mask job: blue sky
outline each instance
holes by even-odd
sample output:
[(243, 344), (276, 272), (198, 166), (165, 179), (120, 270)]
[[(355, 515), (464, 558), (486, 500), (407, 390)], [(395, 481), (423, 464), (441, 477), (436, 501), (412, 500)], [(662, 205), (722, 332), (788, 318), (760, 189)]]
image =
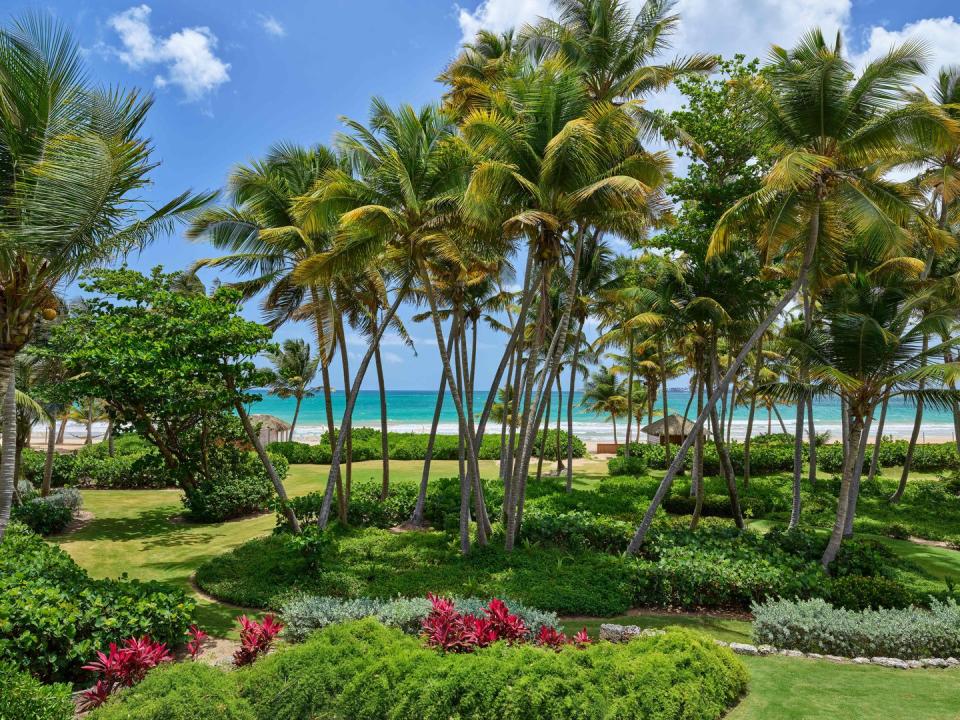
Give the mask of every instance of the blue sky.
[[(334, 0), (255, 2), (245, 0), (159, 1), (137, 4), (129, 0), (90, 2), (72, 0), (35, 3), (6, 0), (3, 7), (13, 16), (30, 8), (50, 11), (71, 28), (85, 52), (91, 75), (104, 84), (140, 87), (155, 92), (156, 104), (146, 126), (162, 161), (147, 196), (160, 202), (187, 188), (219, 188), (233, 164), (260, 157), (275, 141), (330, 142), (340, 127), (339, 116), (365, 119), (371, 95), (381, 95), (392, 103), (435, 101), (442, 89), (433, 79), (455, 53), (462, 38), (482, 26), (500, 30), (552, 12), (549, 0), (462, 0), (459, 6), (448, 0)], [(960, 16), (956, 1), (930, 0), (910, 3), (890, 0), (680, 0), (677, 7), (683, 19), (675, 44), (677, 54), (700, 51), (763, 55), (770, 43), (789, 44), (808, 27), (818, 23), (831, 32), (841, 31), (853, 57), (859, 62), (883, 52), (890, 44), (910, 37), (926, 40), (938, 64), (960, 63)], [(385, 347), (387, 386), (398, 389), (433, 389), (439, 379), (439, 360), (427, 325), (410, 325), (411, 335), (418, 339), (418, 356), (395, 344)], [(144, 269), (160, 263), (172, 271), (211, 254), (211, 248), (175, 236), (156, 243), (129, 263)], [(479, 387), (488, 382), (499, 358), (497, 337), (484, 334), (478, 366)], [(278, 338), (310, 335), (307, 327), (290, 326), (278, 332)], [(654, 104), (675, 108), (679, 98), (669, 91)], [(245, 313), (255, 319), (259, 311), (252, 302)], [(360, 354), (364, 347), (354, 342), (350, 351)], [(374, 387), (372, 372), (364, 387)]]

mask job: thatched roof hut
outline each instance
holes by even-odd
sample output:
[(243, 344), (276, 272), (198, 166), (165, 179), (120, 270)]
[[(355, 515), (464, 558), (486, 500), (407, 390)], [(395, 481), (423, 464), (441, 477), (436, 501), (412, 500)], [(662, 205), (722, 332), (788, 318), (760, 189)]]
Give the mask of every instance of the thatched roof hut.
[(250, 417), (251, 424), (258, 429), (261, 442), (265, 445), (271, 442), (280, 441), (286, 441), (292, 439), (290, 436), (291, 425), (290, 424), (275, 416), (267, 414), (252, 414)]
[(694, 424), (676, 414), (672, 414), (667, 417), (656, 421), (642, 428), (641, 431), (651, 437), (657, 437), (659, 444), (664, 445), (668, 435), (671, 444), (678, 445), (693, 431)]

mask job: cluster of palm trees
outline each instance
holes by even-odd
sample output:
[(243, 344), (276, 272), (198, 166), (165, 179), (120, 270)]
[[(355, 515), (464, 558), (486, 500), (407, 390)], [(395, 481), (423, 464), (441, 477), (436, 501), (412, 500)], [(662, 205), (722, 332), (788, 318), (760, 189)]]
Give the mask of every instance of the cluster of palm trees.
[[(645, 99), (678, 79), (715, 70), (720, 60), (703, 55), (655, 65), (679, 20), (668, 2), (649, 0), (635, 16), (620, 0), (557, 0), (557, 18), (501, 34), (481, 31), (439, 76), (447, 90), (440, 105), (391, 107), (376, 98), (367, 124), (351, 120), (333, 148), (278, 146), (265, 161), (238, 169), (231, 181), (233, 204), (205, 211), (190, 231), (229, 253), (200, 265), (227, 267), (250, 278), (239, 283), (251, 296), (265, 291), (263, 308), (272, 325), (301, 318), (313, 322), (325, 389), (333, 355), (341, 353), (347, 404), (337, 432), (327, 389), (327, 420), (334, 448), (319, 524), (326, 526), (335, 500), (342, 520), (349, 500), (350, 423), (360, 384), (388, 329), (410, 341), (396, 311), (407, 302), (423, 307), (415, 319), (432, 324), (442, 364), (433, 432), (448, 391), (457, 412), (461, 445), (461, 550), (488, 543), (492, 529), (478, 467), (478, 449), (491, 420), (499, 425), (505, 502), (501, 522), (507, 550), (517, 541), (538, 430), (551, 425), (550, 403), (568, 373), (567, 428), (572, 433), (573, 389), (586, 364), (604, 350), (613, 363), (588, 381), (587, 398), (597, 412), (627, 416), (626, 440), (644, 415), (669, 414), (667, 381), (688, 373), (697, 420), (679, 448), (663, 448), (671, 463), (629, 547), (636, 553), (688, 452), (694, 451), (693, 490), (702, 498), (702, 456), (708, 422), (737, 524), (742, 525), (736, 478), (728, 450), (735, 406), (750, 406), (744, 482), (749, 482), (749, 441), (756, 409), (795, 404), (794, 524), (799, 523), (803, 435), (814, 438), (813, 397), (838, 394), (844, 406), (844, 483), (826, 564), (850, 529), (871, 416), (894, 397), (907, 397), (919, 407), (945, 404), (955, 409), (951, 284), (958, 159), (957, 70), (944, 70), (932, 97), (915, 88), (927, 66), (922, 46), (903, 44), (856, 73), (840, 47), (813, 30), (792, 49), (774, 48), (765, 67), (735, 77), (738, 127), (761, 147), (747, 147), (741, 165), (757, 169), (737, 197), (715, 211), (704, 238), (670, 244), (673, 211), (666, 192), (671, 168), (668, 153), (648, 149), (652, 139), (668, 139), (696, 155), (704, 150), (674, 117), (647, 109)], [(504, 333), (504, 348), (484, 403), (475, 402), (476, 332), (481, 319)], [(368, 349), (351, 376), (348, 368), (344, 321), (367, 337)], [(638, 257), (615, 258), (607, 241), (611, 236), (648, 249)], [(427, 456), (418, 505), (411, 522), (420, 523), (430, 466)], [(599, 339), (588, 344), (584, 330), (590, 317), (600, 326)], [(816, 478), (815, 442), (810, 442), (810, 479)], [(572, 481), (572, 445), (567, 444), (567, 484)], [(907, 181), (893, 179), (903, 168), (914, 169)]]
[[(447, 396), (455, 406), (461, 444), (460, 545), (487, 544), (497, 520), (509, 550), (519, 537), (532, 456), (548, 453), (537, 432), (550, 425), (555, 395), (571, 436), (575, 382), (603, 351), (613, 362), (587, 384), (589, 401), (606, 414), (626, 413), (628, 441), (644, 415), (669, 414), (667, 380), (689, 374), (695, 423), (679, 447), (663, 448), (671, 463), (628, 549), (637, 552), (689, 451), (694, 452), (693, 491), (701, 497), (705, 427), (717, 449), (735, 520), (741, 525), (737, 484), (749, 482), (749, 443), (756, 409), (795, 404), (794, 525), (799, 521), (804, 429), (814, 439), (813, 398), (837, 394), (844, 408), (844, 474), (834, 531), (823, 562), (829, 563), (852, 523), (873, 415), (897, 397), (916, 403), (918, 429), (924, 406), (949, 406), (959, 422), (954, 342), (958, 167), (960, 163), (960, 70), (945, 68), (930, 96), (917, 89), (929, 60), (920, 45), (905, 43), (855, 73), (841, 46), (812, 30), (792, 50), (774, 47), (764, 68), (739, 71), (729, 84), (737, 96), (732, 134), (741, 139), (738, 181), (716, 183), (734, 196), (718, 200), (688, 189), (677, 213), (669, 153), (651, 148), (664, 139), (696, 157), (712, 157), (709, 135), (645, 105), (651, 94), (724, 66), (706, 54), (659, 63), (680, 20), (668, 0), (648, 0), (636, 14), (624, 0), (555, 0), (557, 18), (499, 34), (481, 31), (439, 76), (447, 91), (438, 105), (392, 107), (375, 98), (367, 124), (350, 119), (332, 147), (276, 145), (263, 160), (238, 167), (229, 178), (229, 203), (210, 207), (207, 196), (184, 195), (143, 218), (132, 196), (152, 166), (139, 130), (148, 104), (137, 97), (98, 93), (85, 86), (61, 34), (31, 20), (0, 36), (0, 144), (3, 249), (0, 253), (0, 381), (7, 390), (3, 433), (14, 428), (13, 361), (42, 314), (55, 312), (54, 286), (81, 268), (137, 245), (189, 212), (191, 238), (206, 240), (224, 253), (196, 265), (230, 270), (247, 297), (260, 297), (268, 325), (304, 320), (313, 326), (315, 356), (304, 343), (284, 348), (275, 389), (301, 400), (310, 395), (318, 367), (333, 453), (318, 524), (325, 527), (334, 509), (344, 522), (351, 496), (351, 416), (368, 367), (374, 362), (385, 404), (381, 346), (388, 332), (413, 346), (398, 309), (410, 303), (432, 328), (442, 363), (433, 432)], [(503, 517), (489, 517), (477, 454), (491, 422), (500, 427)], [(484, 401), (477, 402), (477, 332), (483, 322), (503, 333), (503, 349)], [(736, 405), (750, 406), (744, 479), (736, 478), (727, 448)], [(346, 403), (338, 424), (333, 412), (331, 373), (339, 361)], [(642, 249), (640, 256), (614, 257), (611, 237)], [(422, 523), (430, 454), (411, 523)], [(356, 332), (368, 347), (353, 365), (347, 343)], [(567, 442), (566, 487), (572, 484), (572, 444)], [(809, 442), (810, 480), (816, 477), (815, 442)], [(585, 337), (591, 318), (600, 329), (595, 343)], [(388, 451), (384, 448), (384, 498), (389, 491)], [(2, 478), (14, 458), (4, 443)], [(48, 113), (41, 96), (65, 105)]]

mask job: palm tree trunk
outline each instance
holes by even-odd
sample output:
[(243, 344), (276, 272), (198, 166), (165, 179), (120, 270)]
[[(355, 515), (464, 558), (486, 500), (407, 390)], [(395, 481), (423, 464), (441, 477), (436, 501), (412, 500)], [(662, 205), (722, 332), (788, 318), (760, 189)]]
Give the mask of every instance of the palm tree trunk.
[(693, 433), (685, 439), (670, 465), (628, 547), (628, 554), (636, 554), (644, 540), (656, 513), (670, 489), (687, 453), (695, 440), (695, 434), (701, 432), (710, 409), (714, 408), (717, 401), (739, 369), (747, 355), (763, 335), (792, 300), (805, 282), (816, 248), (819, 231), (819, 205), (816, 205), (811, 216), (811, 226), (798, 275), (793, 284), (768, 313), (741, 349), (736, 359), (731, 363), (724, 376), (712, 391), (703, 410), (694, 424)]
[(115, 446), (114, 427), (114, 423), (112, 419), (109, 419), (105, 434), (108, 451), (108, 456), (112, 458), (115, 456)]
[[(893, 504), (899, 503), (905, 491), (915, 449), (918, 441), (922, 423), (924, 408), (924, 402), (922, 394), (925, 388), (925, 379), (921, 378), (916, 385), (920, 392), (917, 397), (915, 420), (907, 450), (901, 475), (897, 488), (893, 495), (889, 498), (889, 502)], [(927, 352), (929, 348), (929, 341), (928, 334), (923, 334), (922, 347), (921, 367), (927, 367)]]
[(575, 384), (581, 346), (581, 340), (585, 318), (581, 318), (578, 324), (578, 329), (574, 339), (574, 346), (572, 360), (570, 367), (570, 378), (567, 401), (567, 447), (566, 492), (572, 492), (573, 472), (573, 412)]
[(774, 412), (777, 418), (783, 434), (787, 435), (789, 434), (783, 418), (775, 402), (772, 406)]
[(295, 411), (291, 423), (288, 436), (289, 441), (293, 441), (296, 426), (303, 398), (301, 394), (296, 395)]
[(322, 529), (326, 527), (329, 521), (334, 489), (340, 483), (340, 473), (341, 459), (346, 442), (349, 435), (352, 421), (352, 414), (364, 375), (372, 358), (375, 346), (379, 343), (386, 328), (390, 323), (405, 296), (405, 291), (398, 290), (394, 301), (385, 315), (362, 360), (346, 399), (346, 403), (339, 433), (333, 449), (328, 479), (320, 512), (318, 516), (318, 526)]
[(616, 417), (612, 412), (611, 414), (611, 418), (613, 426), (614, 444), (618, 444), (617, 434)]
[(93, 399), (91, 398), (87, 400), (87, 410), (85, 424), (86, 428), (85, 445), (91, 445), (93, 442), (92, 428), (93, 420)]
[[(381, 501), (385, 501), (389, 493), (390, 479), (389, 442), (387, 420), (387, 403), (382, 361), (379, 343), (375, 347), (375, 367), (377, 376), (379, 395), (382, 463), (382, 480), (380, 496)], [(372, 324), (372, 331), (376, 330), (375, 320)]]
[(474, 419), (472, 380), (474, 369), (472, 364), (468, 363), (466, 326), (467, 320), (464, 316), (462, 320), (464, 331), (460, 333), (459, 354), (461, 360), (462, 374), (460, 378), (465, 404), (466, 426), (468, 438), (472, 438), (474, 448), (475, 460), (469, 471), (469, 479), (473, 492), (474, 514), (478, 525), (483, 525), (483, 532), (478, 531), (478, 541), (482, 544), (486, 544), (486, 539), (492, 532), (492, 528), (487, 511), (484, 494), (479, 473), (479, 446), (476, 440), (476, 430)]
[[(252, 424), (240, 399), (234, 399), (234, 405), (245, 431), (273, 485), (281, 504), (282, 510), (287, 519), (294, 534), (299, 534), (301, 529), (294, 510), (289, 504), (288, 497), (283, 484), (277, 473), (273, 464)], [(232, 380), (227, 382), (231, 391), (235, 390)]]
[(730, 403), (729, 413), (727, 417), (726, 434), (726, 442), (729, 446), (731, 442), (732, 436), (732, 427), (735, 409), (736, 408), (738, 385), (737, 380), (735, 377), (731, 384)]
[(50, 493), (52, 482), (53, 465), (55, 456), (56, 436), (56, 419), (52, 413), (49, 419), (49, 428), (47, 434), (47, 443), (43, 476), (41, 486), (41, 496), (46, 497)]
[(844, 399), (841, 397), (841, 427), (843, 451), (844, 459), (847, 455), (849, 450), (848, 444), (849, 428), (849, 414)]
[(669, 416), (668, 409), (667, 369), (662, 336), (658, 341), (658, 353), (660, 357), (660, 366), (662, 401), (662, 409), (665, 426), (665, 441), (664, 446), (665, 460), (665, 464), (669, 461), (670, 455), (670, 436), (669, 429), (666, 425)]
[(2, 540), (9, 522), (15, 484), (16, 442), (16, 402), (14, 374), (15, 352), (3, 351), (0, 355), (0, 386), (5, 389), (2, 407), (2, 449), (0, 449), (0, 540)]
[[(319, 305), (319, 296), (315, 286), (310, 287), (313, 305), (315, 330), (322, 377), (325, 410), (328, 428), (328, 437), (332, 447), (334, 442), (335, 428), (332, 399), (332, 391), (329, 368), (333, 350), (332, 346), (328, 352), (328, 345), (324, 331), (324, 322)], [(345, 384), (343, 390), (347, 391), (349, 385)], [(291, 429), (290, 439), (293, 440), (293, 430)]]
[(794, 443), (794, 456), (792, 486), (792, 507), (789, 528), (795, 528), (799, 526), (801, 510), (801, 484), (802, 468), (804, 419), (806, 406), (805, 398), (801, 398), (797, 403), (797, 413)]
[(890, 388), (888, 387), (885, 392), (882, 400), (881, 409), (874, 446), (873, 447), (871, 463), (868, 475), (868, 482), (872, 482), (879, 468), (879, 459), (887, 409), (889, 402), (889, 394)]
[[(512, 396), (504, 391), (504, 400), (503, 411), (501, 421), (499, 459), (499, 476), (501, 481), (505, 480), (507, 471), (507, 424), (510, 419)], [(507, 373), (508, 387), (513, 388), (510, 384), (513, 374), (514, 353), (511, 353), (507, 369)]]
[(631, 433), (633, 417), (633, 394), (634, 372), (634, 339), (633, 334), (631, 331), (629, 334), (627, 357), (628, 378), (627, 393), (627, 417), (625, 433), (625, 439), (624, 458), (629, 460), (630, 456)]
[(872, 417), (875, 406), (872, 406), (867, 416), (864, 429), (861, 435), (860, 441), (856, 449), (856, 460), (850, 487), (850, 494), (844, 532), (844, 538), (849, 538), (853, 536), (853, 526), (859, 494), (863, 466), (872, 423)]
[[(695, 504), (690, 527), (694, 531), (698, 525), (702, 512), (703, 503), (705, 495), (705, 487), (703, 462), (704, 440), (702, 431), (695, 440), (693, 466), (691, 470), (691, 482), (695, 498)], [(703, 409), (703, 384), (701, 374), (698, 369), (695, 391), (697, 395), (697, 411), (699, 416)]]
[(768, 422), (767, 433), (768, 435), (772, 434), (772, 407), (768, 407)]
[(541, 432), (543, 433), (540, 443), (536, 477), (537, 482), (542, 479), (542, 472), (544, 456), (546, 453), (546, 446), (551, 416), (552, 396), (552, 386), (546, 400), (546, 410)]
[(64, 417), (61, 421), (59, 427), (56, 438), (56, 443), (60, 444), (64, 443), (65, 437), (65, 431), (67, 426), (68, 418)]
[[(516, 436), (518, 428), (518, 417), (520, 390), (523, 375), (522, 348), (518, 345), (516, 351), (516, 356), (511, 383), (509, 432), (506, 456), (506, 465), (503, 478), (505, 499), (508, 497), (513, 476), (516, 452)], [(506, 518), (507, 506), (503, 506), (504, 519)]]
[[(850, 490), (857, 458), (857, 452), (852, 452), (845, 455), (843, 475), (839, 496), (836, 518), (829, 542), (821, 559), (821, 563), (825, 570), (829, 570), (829, 565), (834, 561), (841, 545), (845, 528), (849, 508)], [(851, 447), (859, 447), (864, 422), (859, 418), (851, 418), (848, 430), (847, 444)]]
[[(416, 503), (410, 519), (410, 525), (417, 527), (422, 526), (424, 521), (425, 502), (434, 447), (446, 391), (446, 375), (442, 374), (433, 418), (424, 459), (424, 465)], [(455, 318), (451, 318), (451, 326), (448, 339), (448, 355), (451, 351), (457, 331)]]
[[(351, 416), (351, 427), (346, 429), (341, 426), (341, 432), (346, 432), (346, 471), (345, 484), (341, 483), (338, 476), (337, 494), (338, 506), (338, 516), (342, 524), (347, 524), (347, 508), (352, 488), (352, 464), (353, 460), (352, 445), (352, 413)], [(351, 387), (350, 379), (349, 356), (342, 319), (338, 317), (336, 321), (336, 329), (338, 337), (338, 342), (340, 349), (344, 388)], [(373, 343), (373, 348), (376, 348), (377, 343)]]
[(561, 382), (562, 369), (557, 375), (556, 384), (558, 397), (557, 410), (556, 433), (555, 441), (556, 459), (556, 467), (555, 476), (558, 478), (563, 471), (563, 466), (561, 456), (561, 446), (560, 439), (563, 399), (562, 380)]
[[(711, 420), (714, 431), (714, 441), (720, 461), (721, 468), (727, 487), (732, 517), (735, 524), (739, 529), (743, 529), (744, 525), (741, 509), (740, 509), (736, 479), (729, 453), (723, 437), (723, 427), (717, 415), (716, 406), (713, 407)], [(714, 335), (713, 347), (711, 358), (711, 372), (708, 380), (712, 383), (713, 379), (719, 375), (719, 366), (716, 337)]]
[(807, 401), (808, 444), (808, 480), (811, 488), (816, 487), (817, 475), (817, 448), (815, 423), (813, 415), (813, 399), (811, 395)]
[[(743, 484), (745, 488), (749, 487), (750, 473), (750, 450), (753, 426), (756, 408), (757, 393), (763, 368), (763, 339), (761, 338), (758, 342), (756, 354), (757, 360), (753, 374), (752, 389), (745, 436), (743, 452), (744, 462)], [(771, 420), (769, 410), (768, 412), (768, 435)]]

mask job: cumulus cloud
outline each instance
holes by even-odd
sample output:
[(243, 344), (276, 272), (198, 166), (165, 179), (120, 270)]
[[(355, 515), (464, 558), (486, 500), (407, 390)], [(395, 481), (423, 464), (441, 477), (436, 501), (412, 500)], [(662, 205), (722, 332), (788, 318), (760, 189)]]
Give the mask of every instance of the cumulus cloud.
[(868, 32), (864, 50), (856, 58), (861, 65), (885, 54), (894, 46), (909, 41), (921, 41), (930, 55), (929, 77), (934, 76), (942, 66), (960, 64), (960, 23), (952, 16), (938, 18), (926, 18), (906, 25), (898, 31), (882, 27), (872, 27)]
[(462, 32), (463, 41), (469, 41), (481, 29), (485, 29), (500, 32), (535, 20), (540, 17), (547, 17), (555, 15), (550, 0), (484, 0), (472, 11), (458, 6), (458, 22)]
[(157, 87), (176, 86), (182, 90), (187, 100), (198, 100), (229, 80), (229, 65), (216, 56), (217, 37), (206, 27), (186, 27), (165, 37), (156, 37), (150, 26), (151, 7), (139, 4), (109, 18), (108, 25), (118, 33), (123, 49), (114, 49), (115, 54), (130, 68), (137, 69), (159, 66), (164, 70), (155, 76), (154, 82)]
[(282, 37), (286, 35), (286, 29), (276, 18), (271, 15), (262, 15), (258, 15), (258, 20), (263, 30), (269, 35), (276, 37)]

